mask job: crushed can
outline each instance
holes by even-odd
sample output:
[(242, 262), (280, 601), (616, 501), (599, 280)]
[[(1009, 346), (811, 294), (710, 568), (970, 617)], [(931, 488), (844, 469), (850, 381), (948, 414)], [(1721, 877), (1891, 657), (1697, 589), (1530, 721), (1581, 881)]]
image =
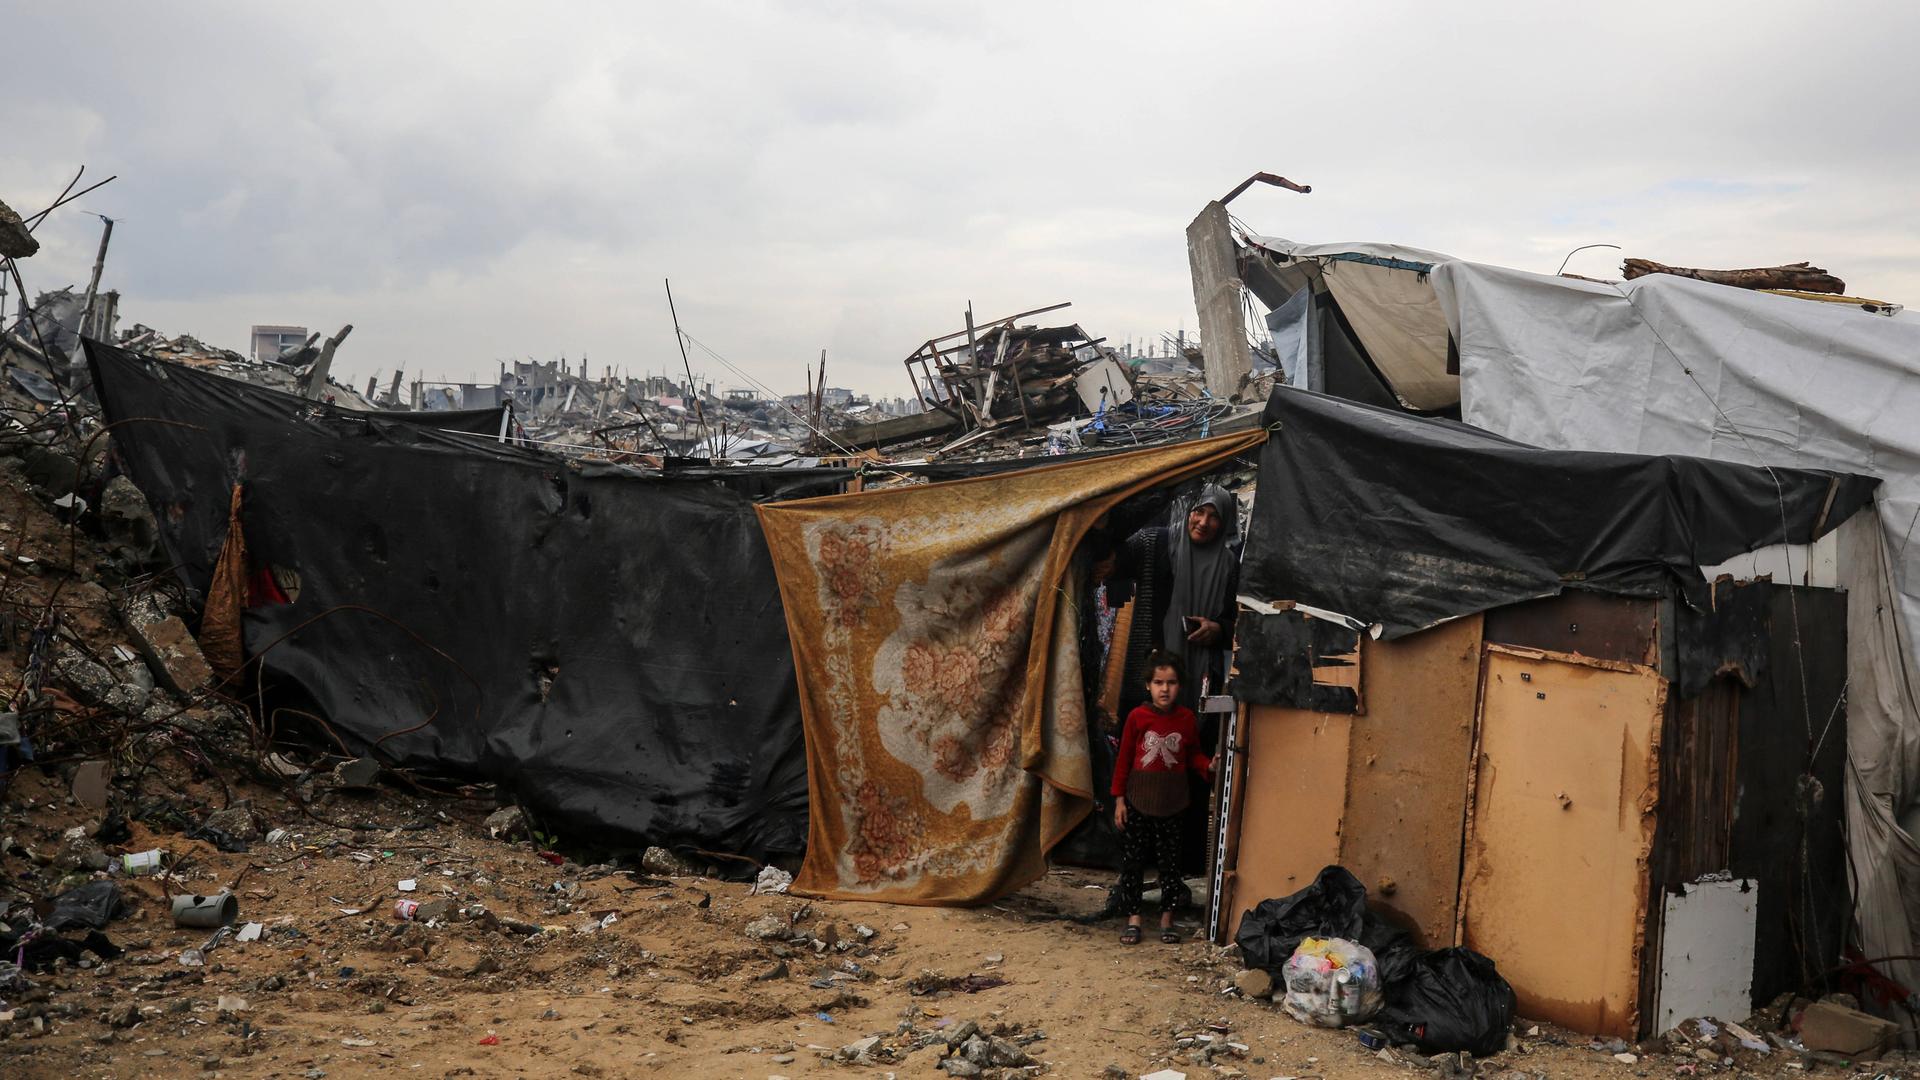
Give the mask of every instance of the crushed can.
[(394, 908), (395, 917), (402, 920), (413, 920), (421, 902), (413, 899), (401, 899), (396, 901)]
[(143, 852), (124, 854), (120, 860), (120, 868), (127, 876), (149, 876), (161, 872), (164, 854), (159, 848)]

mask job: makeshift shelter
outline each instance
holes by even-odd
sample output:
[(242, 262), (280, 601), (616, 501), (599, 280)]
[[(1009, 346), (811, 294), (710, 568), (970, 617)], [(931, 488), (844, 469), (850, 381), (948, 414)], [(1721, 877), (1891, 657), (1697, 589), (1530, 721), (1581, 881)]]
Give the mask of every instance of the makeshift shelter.
[[(1848, 828), (1858, 952), (1905, 986), (1920, 989), (1920, 942), (1920, 627), (1920, 545), (1912, 542), (1920, 507), (1920, 318), (1896, 304), (1845, 297), (1759, 291), (1655, 273), (1621, 282), (1599, 282), (1468, 263), (1417, 249), (1372, 243), (1308, 244), (1242, 234), (1236, 260), (1244, 286), (1272, 310), (1266, 318), (1289, 384), (1360, 401), (1459, 417), (1485, 430), (1546, 448), (1695, 456), (1752, 465), (1834, 469), (1882, 478), (1874, 509), (1811, 549), (1785, 548), (1745, 559), (1736, 569), (1785, 581), (1842, 587), (1852, 596), (1845, 667), (1851, 715), (1847, 770)], [(1371, 287), (1348, 288), (1358, 266)]]
[(1011, 892), (1044, 874), (1046, 853), (1085, 817), (1092, 795), (1077, 628), (1077, 575), (1068, 571), (1078, 541), (1102, 514), (1132, 494), (1200, 474), (1259, 444), (1265, 432), (1256, 431), (1013, 473), (759, 506), (795, 649), (813, 804), (806, 858), (793, 889), (810, 895), (928, 905), (987, 902)]
[(252, 591), (241, 619), (248, 696), (259, 679), (274, 723), (314, 713), (355, 746), (396, 764), (492, 779), (552, 823), (613, 841), (734, 852), (760, 859), (801, 850), (808, 803), (792, 658), (767, 549), (744, 490), (784, 495), (838, 490), (850, 474), (839, 470), (707, 470), (671, 478), (576, 462), (443, 427), (451, 415), (356, 413), (87, 342), (96, 387), (121, 460), (152, 506), (179, 578), (197, 600), (208, 597), (221, 556), (243, 543)]
[[(1920, 953), (1920, 591), (1920, 543), (1914, 543), (1920, 508), (1920, 317), (1891, 305), (1769, 294), (1658, 274), (1619, 283), (1598, 283), (1458, 262), (1437, 269), (1432, 280), (1457, 344), (1466, 421), (1508, 436), (1549, 447), (1693, 455), (1734, 462), (1860, 471), (1883, 477), (1874, 518), (1861, 518), (1818, 549), (1782, 551), (1758, 565), (1780, 579), (1838, 585), (1850, 596), (1846, 674), (1849, 719), (1848, 830), (1861, 955), (1902, 958)], [(1909, 989), (1920, 991), (1920, 963), (1899, 958), (1881, 967)]]
[(1243, 570), (1234, 691), (1243, 708), (1224, 772), (1229, 823), (1218, 856), (1217, 936), (1261, 900), (1297, 891), (1328, 863), (1346, 864), (1431, 947), (1460, 943), (1496, 958), (1524, 1013), (1590, 1032), (1633, 1038), (1697, 1014), (1737, 1015), (1831, 967), (1847, 925), (1841, 813), (1846, 597), (1833, 589), (1705, 581), (1697, 568), (1770, 543), (1816, 541), (1869, 503), (1875, 479), (1822, 471), (1756, 468), (1698, 459), (1540, 450), (1462, 425), (1280, 387), (1269, 401), (1259, 487)]

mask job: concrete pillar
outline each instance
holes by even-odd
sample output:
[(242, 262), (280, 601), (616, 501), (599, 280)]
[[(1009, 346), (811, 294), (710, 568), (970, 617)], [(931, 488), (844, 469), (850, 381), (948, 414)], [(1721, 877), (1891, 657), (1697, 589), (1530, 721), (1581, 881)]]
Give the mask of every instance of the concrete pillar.
[(1205, 380), (1209, 392), (1216, 398), (1236, 400), (1252, 373), (1252, 358), (1245, 332), (1241, 281), (1237, 269), (1234, 244), (1225, 205), (1217, 201), (1211, 202), (1187, 228), (1188, 251), (1204, 359)]

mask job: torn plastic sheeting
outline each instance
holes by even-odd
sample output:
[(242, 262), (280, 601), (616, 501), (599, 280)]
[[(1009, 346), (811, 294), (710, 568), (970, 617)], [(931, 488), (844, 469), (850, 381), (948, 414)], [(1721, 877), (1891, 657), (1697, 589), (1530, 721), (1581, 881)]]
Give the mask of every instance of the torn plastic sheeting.
[[(1697, 458), (1539, 450), (1454, 421), (1420, 417), (1279, 386), (1270, 398), (1263, 420), (1274, 433), (1262, 451), (1259, 490), (1242, 571), (1241, 590), (1255, 596), (1308, 603), (1381, 625), (1388, 640), (1455, 618), (1574, 587), (1626, 595), (1658, 595), (1672, 585), (1703, 601), (1706, 586), (1698, 568), (1782, 539), (1804, 543), (1836, 527), (1871, 498), (1877, 479), (1816, 470), (1762, 468)], [(1259, 660), (1242, 652), (1240, 667)]]
[[(496, 780), (561, 829), (595, 829), (597, 838), (738, 852), (759, 858), (801, 850), (807, 811), (805, 768), (792, 658), (771, 564), (749, 500), (711, 480), (667, 480), (612, 466), (580, 467), (546, 454), (371, 414), (357, 414), (88, 343), (103, 407), (134, 480), (157, 509), (164, 541), (186, 585), (203, 597), (226, 533), (230, 485), (245, 482), (242, 518), (249, 553), (259, 562), (298, 571), (303, 586), (294, 602), (253, 607), (244, 614), (245, 641), (273, 689), (399, 764)], [(816, 493), (846, 474), (780, 475), (783, 491), (810, 482)]]

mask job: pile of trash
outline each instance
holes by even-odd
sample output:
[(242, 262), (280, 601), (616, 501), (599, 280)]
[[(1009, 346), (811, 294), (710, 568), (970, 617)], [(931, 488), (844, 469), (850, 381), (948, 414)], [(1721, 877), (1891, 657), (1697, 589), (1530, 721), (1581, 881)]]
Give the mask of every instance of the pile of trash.
[(1390, 1043), (1415, 1047), (1426, 1055), (1463, 1051), (1484, 1058), (1505, 1049), (1515, 1015), (1515, 994), (1491, 960), (1462, 946), (1423, 952), (1404, 929), (1391, 925), (1367, 906), (1365, 887), (1344, 867), (1328, 866), (1307, 887), (1286, 897), (1264, 901), (1245, 915), (1234, 939), (1248, 968), (1236, 982), (1244, 995), (1256, 997), (1281, 991), (1283, 1007), (1294, 1019), (1324, 1027), (1351, 1027), (1371, 1022), (1376, 1049)]

